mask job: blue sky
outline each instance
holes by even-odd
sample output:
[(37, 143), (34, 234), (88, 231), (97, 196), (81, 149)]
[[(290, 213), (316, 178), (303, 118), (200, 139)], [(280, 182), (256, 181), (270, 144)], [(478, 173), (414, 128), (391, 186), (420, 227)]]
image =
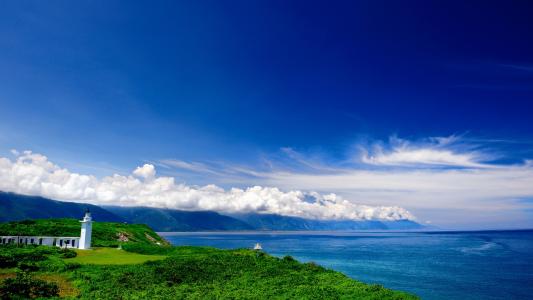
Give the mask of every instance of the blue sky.
[[(529, 189), (521, 186), (512, 186), (523, 193), (502, 195), (488, 204), (501, 210), (485, 211), (483, 201), (469, 198), (456, 205), (452, 199), (426, 205), (393, 193), (390, 182), (383, 179), (374, 190), (388, 190), (386, 196), (379, 192), (361, 194), (361, 187), (348, 179), (343, 185), (320, 185), (308, 177), (293, 182), (282, 175), (337, 176), (351, 172), (385, 172), (405, 178), (417, 171), (441, 175), (447, 172), (491, 172), (497, 169), (527, 168), (526, 175), (504, 173), (498, 182), (518, 182), (512, 176), (529, 179), (528, 160), (533, 159), (533, 72), (532, 5), (524, 1), (497, 2), (477, 1), (451, 3), (447, 1), (336, 1), (329, 3), (310, 1), (237, 1), (222, 3), (217, 1), (163, 2), (155, 4), (112, 1), (74, 3), (70, 1), (38, 2), (5, 1), (0, 4), (0, 155), (14, 161), (10, 149), (29, 150), (46, 156), (50, 161), (72, 172), (104, 178), (115, 173), (127, 176), (138, 166), (154, 164), (158, 175), (174, 177), (176, 182), (193, 186), (215, 184), (227, 190), (233, 187), (274, 186), (285, 192), (296, 190), (338, 194), (351, 201), (369, 205), (398, 205), (414, 213), (419, 220), (448, 225), (450, 219), (464, 227), (533, 227)], [(420, 187), (399, 186), (396, 191), (416, 190)], [(472, 181), (492, 182), (493, 178), (474, 177)], [(40, 193), (34, 190), (13, 190)], [(68, 199), (77, 197), (61, 194)]]

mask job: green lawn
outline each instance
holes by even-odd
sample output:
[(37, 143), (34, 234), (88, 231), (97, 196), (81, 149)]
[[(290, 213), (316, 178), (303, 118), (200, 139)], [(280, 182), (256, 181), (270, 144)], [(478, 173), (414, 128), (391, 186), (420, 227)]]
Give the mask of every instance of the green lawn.
[(146, 255), (129, 252), (120, 249), (114, 248), (95, 248), (91, 250), (80, 250), (76, 249), (77, 254), (78, 255), (74, 258), (65, 259), (66, 262), (74, 262), (84, 264), (97, 264), (101, 265), (106, 264), (106, 265), (113, 264), (117, 265), (124, 264), (139, 264), (143, 263), (147, 261), (152, 261), (165, 259), (168, 256), (160, 255)]

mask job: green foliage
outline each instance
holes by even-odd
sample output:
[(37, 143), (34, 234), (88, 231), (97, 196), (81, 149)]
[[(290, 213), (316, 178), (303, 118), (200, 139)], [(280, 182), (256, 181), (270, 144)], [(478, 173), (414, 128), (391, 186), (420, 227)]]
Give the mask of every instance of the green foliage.
[[(60, 274), (73, 282), (79, 291), (78, 298), (83, 299), (377, 299), (417, 299), (413, 295), (384, 288), (378, 285), (368, 285), (349, 278), (341, 273), (326, 269), (314, 263), (300, 263), (290, 256), (279, 258), (260, 252), (245, 249), (221, 250), (209, 247), (170, 247), (149, 228), (143, 225), (130, 225), (114, 223), (95, 223), (93, 229), (93, 239), (96, 245), (119, 246), (118, 237), (127, 237), (128, 241), (120, 242), (123, 249), (102, 248), (86, 251), (79, 250), (78, 256), (72, 259), (73, 251), (55, 247), (0, 245), (0, 268), (18, 268), (43, 274)], [(0, 299), (9, 299), (57, 296), (57, 286), (34, 278), (25, 273), (20, 273), (17, 277), (3, 280)], [(23, 231), (27, 235), (73, 235), (79, 232), (79, 223), (75, 220), (37, 220), (33, 222), (14, 222), (0, 225), (0, 234)]]
[(292, 256), (286, 255), (288, 256), (284, 256), (282, 260), (284, 261), (282, 262), (289, 263), (296, 263), (296, 261)]
[(23, 271), (28, 272), (33, 272), (38, 270), (39, 269), (39, 265), (37, 263), (33, 262), (21, 262), (19, 263), (18, 264), (18, 268)]
[(67, 249), (63, 248), (59, 250), (59, 253), (61, 258), (73, 258), (77, 256), (77, 253), (74, 251), (70, 249)]
[[(221, 250), (209, 247), (167, 247), (147, 246), (134, 248), (141, 253), (151, 253), (156, 252), (169, 257), (167, 259), (150, 261), (145, 263), (114, 265), (108, 263), (132, 263), (123, 259), (128, 256), (141, 256), (155, 259), (162, 256), (129, 253), (118, 249), (104, 248), (88, 251), (79, 251), (81, 255), (73, 259), (62, 259), (63, 250), (55, 247), (6, 247), (7, 251), (0, 251), (3, 254), (9, 252), (18, 257), (33, 257), (41, 259), (36, 263), (39, 272), (64, 274), (74, 282), (79, 290), (79, 298), (84, 299), (221, 299), (293, 299), (415, 299), (416, 297), (400, 292), (392, 291), (376, 285), (368, 285), (351, 279), (340, 273), (326, 269), (313, 263), (300, 263), (290, 256), (276, 258), (265, 253), (245, 249), (229, 250)], [(103, 255), (101, 260), (108, 261), (107, 265), (72, 263), (85, 255), (89, 255), (94, 260)], [(115, 255), (109, 259), (109, 253)]]
[(38, 246), (28, 245), (26, 246), (9, 244), (7, 245), (0, 245), (0, 268), (10, 268), (18, 266), (22, 269), (31, 270), (38, 269), (38, 263), (47, 260), (49, 256), (63, 257), (68, 256), (72, 257), (76, 255), (76, 253), (69, 249), (62, 249), (55, 247)]
[(26, 272), (17, 272), (16, 277), (5, 279), (0, 285), (0, 299), (29, 299), (48, 297), (55, 297), (59, 295), (59, 289), (57, 285), (46, 281), (34, 278)]
[[(92, 246), (97, 247), (117, 247), (122, 244), (141, 244), (166, 246), (168, 243), (147, 226), (142, 224), (130, 224), (106, 222), (94, 222), (92, 233)], [(0, 223), (0, 235), (6, 235), (43, 236), (80, 236), (80, 224), (78, 220), (72, 219), (40, 219), (38, 220), (29, 220)]]
[(249, 250), (222, 250), (206, 247), (174, 247), (166, 250), (169, 258), (159, 261), (152, 261), (138, 265), (107, 266), (87, 265), (82, 266), (72, 276), (79, 284), (81, 299), (113, 298), (130, 299), (270, 299), (415, 299), (417, 298), (405, 293), (389, 290), (380, 286), (368, 285), (351, 279), (340, 273), (325, 269), (313, 263), (301, 264), (289, 256), (281, 259)]

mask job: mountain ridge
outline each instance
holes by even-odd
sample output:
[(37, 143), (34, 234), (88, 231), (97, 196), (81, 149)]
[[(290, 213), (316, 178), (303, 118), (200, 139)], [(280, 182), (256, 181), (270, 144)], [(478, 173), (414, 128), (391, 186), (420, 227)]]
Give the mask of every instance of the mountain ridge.
[(314, 220), (297, 217), (254, 213), (231, 214), (227, 215), (212, 211), (187, 211), (161, 208), (143, 207), (100, 206), (89, 204), (54, 200), (38, 196), (21, 195), (14, 193), (0, 191), (0, 222), (17, 221), (28, 219), (70, 218), (78, 219), (86, 209), (90, 209), (95, 220), (107, 222), (122, 222), (146, 224), (157, 231), (201, 231), (278, 230), (282, 231), (295, 230), (309, 231), (326, 230), (336, 231), (349, 230), (416, 230), (426, 228), (414, 221), (406, 220), (391, 221), (375, 220), (363, 220), (359, 221), (345, 220)]

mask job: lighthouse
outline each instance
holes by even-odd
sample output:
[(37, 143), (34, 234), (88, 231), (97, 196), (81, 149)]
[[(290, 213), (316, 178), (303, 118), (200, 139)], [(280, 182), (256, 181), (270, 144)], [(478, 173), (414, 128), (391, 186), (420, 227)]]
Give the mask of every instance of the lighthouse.
[(79, 243), (79, 249), (90, 249), (91, 245), (92, 225), (92, 219), (90, 211), (87, 209), (84, 216), (83, 220), (79, 221), (81, 222), (81, 233)]

